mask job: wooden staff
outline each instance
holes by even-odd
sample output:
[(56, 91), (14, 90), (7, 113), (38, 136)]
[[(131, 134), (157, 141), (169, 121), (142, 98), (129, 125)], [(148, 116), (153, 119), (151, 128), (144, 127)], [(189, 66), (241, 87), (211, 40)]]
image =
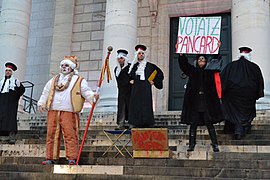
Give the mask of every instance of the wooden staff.
[[(110, 72), (109, 69), (109, 59), (111, 52), (114, 49), (110, 46), (106, 49), (108, 50), (104, 65), (102, 69), (100, 77), (97, 88), (96, 92), (98, 93), (105, 75), (105, 72), (107, 72), (108, 82), (111, 77), (108, 73)], [(77, 157), (76, 164), (77, 166), (79, 163), (79, 162), (82, 151), (86, 137), (89, 127), (90, 123), (93, 113), (94, 109), (96, 105), (97, 101), (96, 102), (95, 98), (91, 108), (88, 118), (86, 128), (84, 132), (83, 138), (81, 144), (79, 152)]]

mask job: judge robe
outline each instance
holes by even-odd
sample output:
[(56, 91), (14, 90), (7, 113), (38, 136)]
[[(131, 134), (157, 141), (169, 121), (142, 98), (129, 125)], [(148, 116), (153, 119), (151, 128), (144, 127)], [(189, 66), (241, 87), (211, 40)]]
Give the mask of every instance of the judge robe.
[(135, 74), (136, 73), (139, 63), (137, 62), (132, 69), (131, 73), (131, 77), (134, 81), (134, 84), (132, 86), (130, 101), (129, 112), (129, 124), (136, 126), (134, 127), (139, 127), (143, 128), (148, 127), (153, 127), (155, 123), (153, 112), (152, 95), (152, 86), (148, 80), (148, 79), (152, 73), (153, 73), (156, 69), (157, 73), (154, 79), (153, 78), (154, 86), (158, 89), (162, 89), (163, 87), (163, 81), (164, 77), (163, 73), (160, 68), (159, 68), (155, 65), (151, 63), (147, 62), (144, 70), (145, 76), (145, 80), (140, 80), (140, 76)]
[(260, 69), (258, 65), (245, 59), (243, 56), (239, 60), (231, 62), (226, 66), (222, 72), (221, 77), (223, 97), (222, 99), (225, 115), (226, 120), (230, 122), (235, 125), (242, 126), (248, 125), (253, 119), (256, 115), (256, 108), (255, 106), (256, 102), (259, 98), (264, 96), (264, 82), (262, 74)]
[(14, 90), (11, 90), (10, 88), (9, 92), (4, 93), (0, 93), (0, 100), (1, 104), (0, 109), (0, 135), (4, 135), (5, 136), (9, 134), (9, 132), (13, 132), (17, 133), (17, 116), (18, 104), (20, 97), (25, 91), (24, 85), (20, 84), (20, 87), (15, 87)]
[[(117, 117), (117, 121), (121, 121), (122, 119), (127, 120), (128, 120), (128, 111), (130, 99), (131, 90), (131, 86), (130, 82), (131, 78), (129, 74), (128, 73), (130, 65), (129, 63), (128, 65), (123, 68), (120, 72), (118, 76), (116, 76), (116, 72), (119, 67), (115, 67), (114, 71), (117, 83), (118, 91), (118, 106)], [(117, 124), (121, 123), (125, 123), (123, 122), (117, 122)]]

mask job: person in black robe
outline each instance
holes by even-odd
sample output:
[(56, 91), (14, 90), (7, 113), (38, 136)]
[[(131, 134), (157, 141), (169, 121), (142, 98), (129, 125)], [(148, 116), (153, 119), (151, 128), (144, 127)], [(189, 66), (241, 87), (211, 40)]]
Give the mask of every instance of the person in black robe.
[(131, 76), (132, 81), (131, 79), (132, 87), (130, 100), (129, 113), (129, 120), (130, 128), (136, 127), (141, 128), (149, 128), (154, 127), (155, 123), (153, 111), (152, 92), (152, 84), (158, 89), (163, 89), (163, 82), (164, 76), (162, 70), (154, 64), (146, 61), (148, 60), (145, 57), (146, 53), (145, 52), (147, 48), (143, 45), (138, 45), (134, 48), (136, 49), (135, 57), (129, 69), (129, 72)]
[(5, 75), (0, 81), (0, 101), (2, 105), (1, 104), (0, 111), (0, 135), (5, 136), (9, 136), (9, 143), (11, 144), (15, 144), (16, 140), (17, 126), (17, 116), (18, 102), (20, 98), (23, 94), (25, 90), (24, 86), (20, 83), (20, 81), (12, 76), (13, 72), (17, 70), (17, 69), (16, 65), (10, 62), (9, 62), (5, 64), (6, 69), (5, 70)]
[(130, 65), (127, 58), (128, 51), (127, 51), (123, 49), (119, 49), (117, 52), (117, 65), (114, 70), (115, 75), (117, 83), (118, 91), (118, 104), (117, 117), (117, 121), (118, 127), (114, 130), (123, 130), (126, 128), (125, 123), (125, 121), (128, 121), (128, 111), (130, 98), (131, 90), (131, 86), (130, 82), (131, 78), (129, 74), (128, 73)]
[(255, 116), (256, 118), (256, 102), (259, 98), (264, 96), (264, 82), (262, 74), (260, 69), (258, 65), (250, 61), (251, 59), (250, 53), (252, 50), (248, 47), (239, 47), (240, 53), (239, 59), (230, 63), (226, 66), (222, 72), (221, 77), (222, 86), (223, 92), (223, 97), (222, 99), (226, 120), (225, 128), (224, 129), (225, 133), (229, 133), (234, 132), (234, 138), (238, 140), (247, 133), (249, 133), (251, 129), (251, 123)]
[(217, 89), (218, 85), (215, 79), (215, 74), (219, 75), (219, 72), (217, 70), (213, 70), (205, 69), (207, 62), (207, 57), (204, 55), (197, 55), (196, 57), (195, 66), (188, 63), (188, 58), (183, 54), (179, 54), (178, 60), (180, 68), (189, 78), (186, 88), (184, 98), (182, 111), (181, 118), (181, 123), (184, 124), (190, 125), (189, 134), (189, 147), (186, 151), (194, 151), (195, 146), (196, 142), (196, 131), (198, 126), (206, 125), (212, 142), (212, 147), (214, 152), (219, 152), (218, 143), (215, 129), (213, 124), (220, 122), (224, 119), (223, 116), (221, 107), (220, 100)]

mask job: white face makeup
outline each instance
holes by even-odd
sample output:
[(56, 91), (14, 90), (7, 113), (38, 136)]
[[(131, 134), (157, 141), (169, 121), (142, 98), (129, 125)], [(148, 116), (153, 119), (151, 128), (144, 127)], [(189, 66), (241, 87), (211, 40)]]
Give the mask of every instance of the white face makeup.
[(70, 74), (68, 73), (72, 72), (72, 69), (69, 64), (63, 63), (65, 64), (61, 64), (60, 69), (61, 67), (61, 73), (65, 75)]

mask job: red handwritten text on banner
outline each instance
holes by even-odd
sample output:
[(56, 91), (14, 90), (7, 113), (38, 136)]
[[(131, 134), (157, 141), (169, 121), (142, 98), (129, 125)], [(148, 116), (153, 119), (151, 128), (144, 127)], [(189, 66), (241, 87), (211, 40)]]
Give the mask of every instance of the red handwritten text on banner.
[(220, 36), (221, 22), (221, 17), (179, 17), (179, 24), (178, 37), (176, 47), (176, 52), (179, 53), (202, 54), (217, 54), (219, 49)]

